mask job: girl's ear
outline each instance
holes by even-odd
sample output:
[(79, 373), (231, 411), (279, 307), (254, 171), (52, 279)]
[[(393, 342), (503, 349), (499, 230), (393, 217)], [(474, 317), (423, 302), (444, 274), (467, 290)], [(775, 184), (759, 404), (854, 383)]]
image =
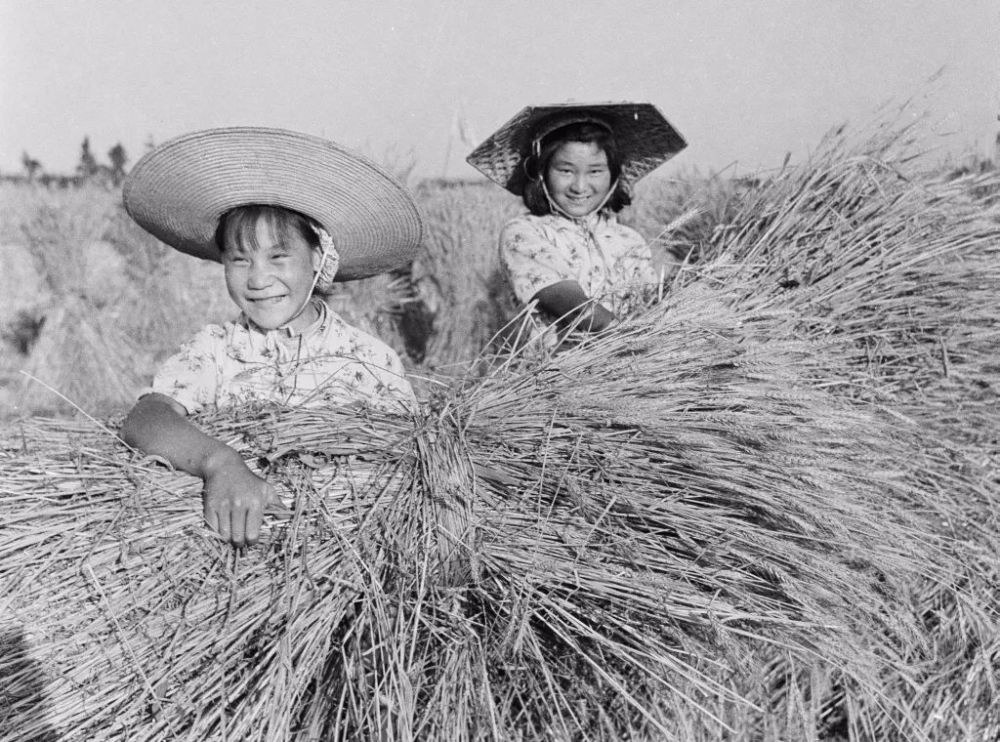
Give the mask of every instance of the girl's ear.
[(311, 262), (313, 273), (315, 273), (319, 271), (322, 265), (323, 259), (322, 248), (318, 247), (312, 247), (310, 251), (311, 253)]
[(522, 165), (523, 171), (528, 181), (533, 181), (539, 178), (538, 165), (538, 158), (535, 154), (531, 154), (522, 161)]

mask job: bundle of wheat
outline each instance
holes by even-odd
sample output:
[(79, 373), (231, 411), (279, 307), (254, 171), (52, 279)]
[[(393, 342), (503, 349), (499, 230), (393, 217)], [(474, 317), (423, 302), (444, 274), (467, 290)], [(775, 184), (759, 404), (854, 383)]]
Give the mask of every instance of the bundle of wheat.
[[(682, 281), (723, 286), (741, 312), (767, 313), (788, 323), (776, 336), (820, 341), (831, 348), (809, 372), (817, 385), (844, 396), (874, 400), (892, 410), (902, 423), (930, 432), (922, 455), (935, 457), (939, 480), (919, 484), (948, 502), (937, 525), (969, 560), (968, 572), (956, 585), (919, 581), (912, 586), (914, 611), (922, 617), (927, 644), (910, 646), (905, 653), (915, 669), (912, 678), (887, 680), (886, 689), (908, 713), (914, 729), (933, 739), (990, 739), (997, 728), (995, 659), (998, 655), (997, 535), (1000, 531), (1000, 374), (995, 358), (1000, 336), (995, 298), (1000, 290), (1000, 171), (988, 170), (960, 177), (938, 172), (919, 172), (907, 130), (888, 127), (852, 141), (844, 130), (831, 135), (807, 167), (784, 170), (750, 195), (742, 210), (720, 231), (701, 263), (682, 275)], [(853, 723), (857, 738), (884, 739), (897, 735), (903, 721), (890, 714), (867, 717), (863, 702), (844, 693), (824, 711), (845, 728)], [(788, 666), (776, 666), (787, 686)], [(808, 688), (814, 679), (807, 673), (799, 676)]]
[(757, 189), (713, 243), (706, 260), (687, 279), (723, 283), (747, 307), (782, 309), (797, 313), (794, 336), (836, 338), (844, 343), (844, 363), (829, 370), (827, 381), (855, 393), (900, 399), (924, 396), (943, 379), (997, 382), (999, 369), (994, 357), (1000, 338), (995, 299), (1000, 283), (1000, 169), (958, 179), (917, 170), (907, 128), (889, 127), (852, 139), (843, 129), (829, 136), (807, 166), (785, 170)]
[[(646, 237), (655, 261), (660, 255), (666, 264), (686, 265), (701, 262), (704, 250), (711, 250), (720, 229), (730, 224), (761, 182), (754, 176), (737, 177), (719, 173), (704, 174), (694, 169), (688, 169), (669, 177), (652, 175), (637, 183), (633, 206), (621, 213), (623, 221)], [(680, 228), (665, 229), (683, 215), (694, 213)]]
[[(915, 669), (912, 679), (893, 679), (886, 688), (908, 712), (915, 728), (931, 739), (989, 739), (997, 728), (995, 658), (1000, 651), (996, 630), (998, 612), (996, 534), (1000, 532), (1000, 368), (994, 359), (1000, 336), (994, 299), (1000, 289), (1000, 172), (991, 169), (960, 177), (916, 171), (906, 130), (890, 127), (852, 142), (843, 131), (834, 132), (807, 167), (783, 171), (752, 194), (742, 209), (718, 234), (703, 262), (682, 275), (683, 282), (721, 285), (742, 312), (767, 313), (787, 320), (778, 337), (810, 338), (841, 350), (812, 358), (823, 362), (810, 371), (815, 384), (841, 395), (875, 400), (890, 407), (903, 423), (933, 432), (923, 455), (936, 455), (940, 481), (921, 483), (949, 502), (938, 530), (953, 537), (970, 560), (968, 574), (955, 585), (919, 581), (912, 586), (915, 612), (923, 616), (928, 645), (906, 651)], [(900, 721), (892, 715), (879, 715), (854, 728), (860, 738), (887, 739), (898, 733)], [(843, 725), (865, 718), (864, 703), (844, 696), (824, 711)], [(786, 664), (777, 665), (781, 674), (790, 677)]]
[[(969, 569), (983, 560), (976, 541), (952, 543), (937, 524), (972, 484), (940, 463), (937, 444), (885, 414), (830, 396), (797, 371), (821, 366), (822, 344), (780, 339), (783, 319), (736, 312), (712, 293), (690, 288), (614, 335), (571, 350), (540, 366), (510, 361), (485, 378), (454, 386), (416, 419), (358, 418), (341, 411), (240, 410), (201, 420), (279, 482), (295, 506), (292, 520), (270, 524), (262, 544), (238, 555), (209, 537), (200, 523), (197, 481), (132, 457), (108, 432), (30, 421), (4, 443), (0, 572), (9, 650), (0, 667), (12, 693), (0, 740), (56, 732), (70, 739), (622, 739), (808, 738), (832, 727), (831, 716), (848, 707), (853, 726), (918, 736), (928, 722), (905, 693), (930, 642), (913, 586), (930, 584), (957, 605), (985, 588)], [(995, 629), (995, 610), (973, 604), (965, 614)], [(956, 708), (948, 723), (972, 718)], [(959, 671), (952, 655), (941, 670)]]
[[(912, 676), (926, 678), (933, 674), (964, 677), (965, 684), (941, 689), (930, 683), (920, 687), (905, 673), (892, 673), (880, 681), (881, 693), (844, 687), (845, 680), (807, 665), (803, 674), (788, 670), (803, 663), (764, 654), (767, 673), (754, 677), (746, 674), (738, 680), (765, 713), (734, 722), (753, 740), (763, 727), (775, 730), (778, 718), (791, 726), (774, 732), (775, 739), (808, 738), (840, 724), (857, 732), (856, 739), (917, 739), (925, 730), (933, 738), (952, 738), (959, 729), (987, 729), (997, 722), (991, 701), (997, 696), (991, 662), (1000, 648), (997, 631), (996, 546), (998, 492), (960, 449), (940, 437), (909, 437), (924, 425), (885, 410), (894, 421), (882, 421), (881, 438), (862, 441), (872, 421), (845, 424), (843, 435), (852, 442), (842, 449), (825, 449), (803, 439), (810, 452), (799, 452), (800, 462), (815, 454), (823, 460), (815, 469), (826, 470), (834, 460), (849, 461), (869, 478), (876, 472), (894, 472), (909, 484), (904, 490), (921, 493), (921, 502), (909, 505), (910, 512), (922, 511), (929, 516), (928, 529), (946, 536), (941, 548), (952, 552), (926, 564), (929, 577), (910, 580), (904, 589), (913, 595), (910, 615), (919, 616), (923, 640), (898, 647), (919, 670)], [(590, 347), (576, 360), (591, 368), (600, 368), (599, 384), (587, 388), (574, 373), (579, 400), (588, 400), (594, 418), (604, 417), (649, 431), (657, 428), (657, 420), (674, 420), (678, 408), (657, 409), (656, 402), (671, 400), (659, 385), (675, 383), (674, 375), (664, 371), (693, 353), (704, 365), (688, 377), (693, 384), (703, 383), (709, 395), (715, 394), (718, 382), (712, 378), (712, 355), (720, 346), (726, 307), (703, 308), (699, 316), (687, 315), (693, 326), (706, 333), (705, 345), (694, 341), (698, 334), (677, 321), (699, 303), (687, 291), (673, 295), (662, 310), (672, 314), (672, 321), (652, 327), (641, 321), (633, 325), (635, 347), (630, 354), (603, 356), (600, 345)], [(794, 342), (785, 311), (776, 309), (752, 315), (740, 310), (740, 341), (748, 355), (740, 360), (744, 373), (753, 368), (755, 349), (749, 338), (765, 343), (774, 365), (762, 367), (798, 392), (829, 385), (827, 374), (841, 362), (839, 342)], [(736, 435), (743, 425), (760, 425), (774, 433), (804, 423), (801, 410), (775, 408), (775, 418), (768, 420), (764, 407), (744, 409), (752, 422), (730, 413), (726, 427)], [(836, 425), (844, 413), (841, 400), (817, 404), (819, 420), (809, 419), (809, 425)], [(743, 462), (727, 470), (716, 463), (711, 468), (725, 482), (738, 482), (757, 470)], [(961, 576), (948, 576), (946, 565), (953, 557), (967, 565)], [(788, 545), (775, 542), (764, 545), (771, 563)], [(531, 396), (545, 398), (536, 380), (531, 387)], [(777, 353), (776, 342), (800, 352)], [(762, 689), (775, 687), (782, 689), (771, 699)], [(892, 510), (901, 507), (900, 490), (896, 490)], [(554, 420), (561, 418), (562, 408), (550, 410)], [(791, 679), (804, 677), (807, 682), (799, 688)], [(632, 462), (632, 471), (643, 471), (641, 462)], [(692, 409), (700, 415), (704, 408), (692, 401)], [(901, 436), (909, 442), (890, 442), (891, 436)], [(881, 497), (894, 491), (883, 483)], [(563, 361), (560, 369), (564, 374), (570, 363)], [(750, 513), (743, 512), (742, 521), (752, 520)], [(739, 584), (728, 573), (728, 585)], [(877, 518), (881, 528), (888, 522)]]

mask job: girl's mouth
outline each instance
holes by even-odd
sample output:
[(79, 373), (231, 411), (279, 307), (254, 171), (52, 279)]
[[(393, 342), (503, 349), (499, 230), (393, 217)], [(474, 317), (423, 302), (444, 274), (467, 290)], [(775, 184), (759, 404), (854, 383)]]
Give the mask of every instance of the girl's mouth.
[(285, 297), (284, 295), (279, 295), (281, 296), (258, 298), (250, 298), (247, 300), (256, 305), (271, 305), (280, 303)]

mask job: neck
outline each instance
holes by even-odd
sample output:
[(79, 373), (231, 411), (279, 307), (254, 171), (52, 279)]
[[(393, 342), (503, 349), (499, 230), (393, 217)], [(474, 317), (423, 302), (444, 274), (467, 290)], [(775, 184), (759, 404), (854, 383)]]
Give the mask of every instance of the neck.
[(321, 298), (313, 296), (305, 303), (294, 316), (281, 326), (271, 329), (262, 328), (249, 320), (256, 327), (265, 334), (272, 335), (280, 339), (294, 338), (305, 333), (314, 325), (321, 320), (324, 315), (324, 303)]

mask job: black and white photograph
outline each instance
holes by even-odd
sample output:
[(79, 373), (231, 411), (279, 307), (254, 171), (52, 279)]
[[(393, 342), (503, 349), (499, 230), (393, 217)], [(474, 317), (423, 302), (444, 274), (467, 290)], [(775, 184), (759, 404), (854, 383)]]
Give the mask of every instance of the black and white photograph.
[(1000, 742), (1000, 5), (994, 0), (620, 0), (287, 0), (0, 0), (0, 742)]

